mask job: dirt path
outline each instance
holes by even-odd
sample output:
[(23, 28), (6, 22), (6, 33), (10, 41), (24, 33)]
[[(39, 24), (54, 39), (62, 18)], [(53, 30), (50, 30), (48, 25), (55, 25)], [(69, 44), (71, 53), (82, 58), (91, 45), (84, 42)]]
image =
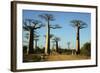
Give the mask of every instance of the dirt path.
[(24, 55), (23, 60), (24, 58), (24, 62), (35, 62), (48, 61), (58, 61), (71, 60), (80, 60), (89, 59), (91, 58), (87, 56), (77, 55), (69, 55), (63, 54), (53, 53), (55, 54), (51, 54), (48, 56), (44, 56), (41, 54), (34, 54), (28, 55)]
[(51, 61), (64, 60), (81, 60), (85, 59), (89, 59), (91, 58), (86, 56), (82, 56), (78, 55), (80, 56), (74, 55), (62, 55), (56, 54), (58, 55), (52, 55), (48, 56), (48, 59), (46, 60)]

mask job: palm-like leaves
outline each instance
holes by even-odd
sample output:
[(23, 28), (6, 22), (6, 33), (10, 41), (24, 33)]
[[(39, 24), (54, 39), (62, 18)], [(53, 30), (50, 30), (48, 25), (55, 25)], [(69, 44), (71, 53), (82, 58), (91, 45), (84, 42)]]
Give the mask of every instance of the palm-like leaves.
[[(29, 41), (29, 51), (30, 55), (32, 53), (34, 53), (34, 49), (33, 48), (34, 44), (33, 40), (34, 42), (35, 36), (34, 37), (35, 33), (35, 30), (40, 28), (44, 26), (41, 22), (41, 21), (36, 20), (32, 19), (26, 19), (24, 20), (23, 21), (23, 25), (24, 23), (23, 28), (23, 29), (30, 32)], [(27, 38), (28, 38), (28, 37), (27, 36)]]
[(24, 25), (23, 26), (24, 30), (27, 30), (28, 31), (33, 28), (35, 29), (40, 28), (44, 26), (41, 21), (32, 19), (25, 19), (23, 22)]
[(72, 20), (71, 22), (71, 26), (76, 27), (78, 27), (80, 29), (86, 28), (87, 26), (88, 25), (84, 22), (80, 20)]
[(80, 29), (82, 29), (87, 27), (87, 24), (84, 22), (80, 20), (72, 20), (71, 22), (71, 26), (76, 27), (76, 54), (80, 54), (80, 31), (79, 33)]
[(51, 20), (49, 21), (54, 21), (55, 20), (53, 15), (51, 14), (42, 14), (38, 16), (40, 17), (46, 20), (46, 21)]
[(54, 40), (56, 42), (60, 41), (60, 38), (58, 37), (54, 37), (53, 41)]

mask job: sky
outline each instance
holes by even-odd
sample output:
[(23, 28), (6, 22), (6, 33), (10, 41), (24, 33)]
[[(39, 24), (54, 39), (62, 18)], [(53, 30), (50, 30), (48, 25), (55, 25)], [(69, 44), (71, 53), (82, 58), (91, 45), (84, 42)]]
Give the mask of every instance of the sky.
[[(63, 27), (59, 29), (51, 29), (50, 32), (52, 34), (55, 36), (60, 38), (61, 40), (59, 42), (59, 46), (63, 48), (67, 48), (68, 47), (67, 42), (68, 42), (72, 43), (70, 45), (71, 48), (75, 48), (76, 36), (76, 29), (71, 26), (70, 23), (71, 25), (70, 21), (75, 20), (73, 19), (81, 20), (87, 24), (88, 25), (87, 28), (81, 29), (80, 32), (80, 43), (81, 47), (82, 47), (84, 43), (89, 42), (90, 42), (91, 38), (91, 14), (89, 13), (84, 13), (80, 12), (82, 13), (76, 12), (60, 12), (48, 11), (44, 11), (28, 10), (23, 10), (23, 20), (28, 19), (33, 19), (41, 21), (43, 24), (46, 24), (46, 22), (42, 17), (42, 20), (39, 16), (39, 15), (47, 13), (45, 14), (51, 14), (53, 15), (55, 19), (54, 21), (50, 21), (51, 26), (52, 25), (59, 24), (59, 26)], [(45, 45), (45, 39), (44, 35), (46, 34), (46, 28), (44, 27), (41, 28), (36, 30), (37, 34), (41, 36), (39, 37), (38, 46), (40, 47), (44, 47)], [(23, 31), (23, 41), (27, 39), (24, 38), (24, 36), (26, 32), (27, 31)], [(52, 38), (51, 40), (51, 48), (52, 46)], [(24, 44), (26, 43), (24, 42), (23, 42)]]

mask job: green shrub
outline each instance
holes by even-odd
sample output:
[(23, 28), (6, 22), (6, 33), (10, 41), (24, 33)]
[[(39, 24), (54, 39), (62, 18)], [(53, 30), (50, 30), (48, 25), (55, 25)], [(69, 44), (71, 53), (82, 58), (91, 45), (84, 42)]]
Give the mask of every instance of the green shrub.
[(27, 46), (23, 46), (23, 52), (24, 54), (27, 53)]
[(88, 43), (85, 43), (81, 49), (81, 53), (80, 54), (88, 56), (91, 56), (91, 43), (87, 42)]
[(35, 56), (32, 56), (32, 60), (35, 62), (41, 61), (41, 56), (37, 55), (33, 55)]

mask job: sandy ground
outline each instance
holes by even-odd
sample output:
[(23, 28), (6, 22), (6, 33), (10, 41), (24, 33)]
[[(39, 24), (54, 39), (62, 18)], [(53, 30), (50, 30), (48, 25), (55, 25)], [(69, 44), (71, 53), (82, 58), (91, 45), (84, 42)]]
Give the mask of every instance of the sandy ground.
[[(38, 55), (41, 59), (39, 60), (40, 63), (42, 61), (84, 60), (84, 59), (90, 59), (90, 57), (87, 56), (82, 56), (82, 55), (65, 55), (65, 54), (52, 54), (48, 56), (44, 56), (40, 54), (37, 54), (37, 55), (36, 54), (34, 55), (34, 54), (31, 54), (31, 55), (25, 55), (23, 59), (27, 62), (27, 61), (32, 62), (35, 58), (33, 58), (33, 57)], [(36, 58), (37, 58), (37, 57)]]
[(86, 59), (90, 59), (90, 57), (78, 55), (52, 55), (48, 56), (48, 59), (46, 60), (51, 61), (64, 60), (81, 60)]

